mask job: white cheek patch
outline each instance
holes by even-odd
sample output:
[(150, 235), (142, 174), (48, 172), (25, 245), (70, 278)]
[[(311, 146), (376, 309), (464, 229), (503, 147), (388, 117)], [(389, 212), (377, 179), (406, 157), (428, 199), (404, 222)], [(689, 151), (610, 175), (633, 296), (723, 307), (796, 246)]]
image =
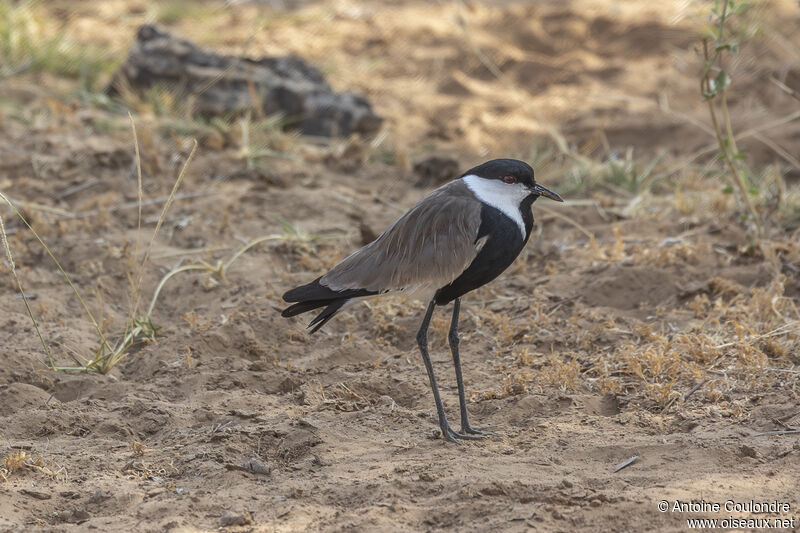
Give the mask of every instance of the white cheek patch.
[(482, 178), (475, 175), (469, 175), (462, 178), (462, 180), (472, 193), (481, 201), (499, 210), (517, 224), (524, 240), (527, 233), (520, 208), (521, 202), (532, 193), (523, 183), (508, 184), (500, 180)]

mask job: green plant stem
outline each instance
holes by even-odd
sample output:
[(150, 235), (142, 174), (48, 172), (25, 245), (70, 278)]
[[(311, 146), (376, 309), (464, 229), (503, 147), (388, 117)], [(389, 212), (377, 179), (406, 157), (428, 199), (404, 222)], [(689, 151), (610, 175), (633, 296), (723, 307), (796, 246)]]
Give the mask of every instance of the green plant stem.
[[(701, 78), (701, 90), (703, 84), (708, 78), (708, 76), (713, 68), (720, 54), (720, 50), (715, 47), (714, 56), (710, 59), (709, 59), (705, 40), (704, 43), (704, 50), (706, 62), (705, 69)], [(727, 12), (728, 0), (725, 0), (723, 6), (722, 14), (720, 16), (720, 20), (718, 33), (714, 41), (718, 44), (721, 42), (724, 29), (724, 23), (727, 17)]]
[(161, 280), (156, 288), (146, 315), (147, 319), (151, 317), (157, 300), (163, 287), (169, 279), (178, 273), (193, 270), (204, 270), (217, 275), (224, 279), (228, 268), (242, 255), (248, 250), (261, 243), (272, 240), (281, 240), (285, 237), (278, 235), (269, 235), (254, 240), (238, 250), (228, 261), (215, 268), (207, 264), (194, 264), (182, 266), (175, 269), (166, 274)]
[(0, 217), (0, 234), (13, 276), (17, 284), (18, 289), (22, 298), (28, 314), (33, 324), (38, 337), (42, 345), (44, 351), (48, 358), (51, 369), (55, 368), (54, 361), (51, 352), (42, 335), (39, 328), (38, 323), (34, 317), (27, 297), (22, 286), (21, 281), (17, 274), (14, 261), (10, 249), (2, 217)]
[(128, 323), (131, 323), (138, 310), (134, 305), (134, 302), (138, 303), (138, 299), (135, 293), (137, 288), (133, 281), (139, 278), (141, 269), (144, 265), (138, 263), (141, 228), (143, 194), (141, 156), (137, 132), (133, 116), (129, 111), (129, 117), (134, 141), (137, 169), (137, 200), (138, 207), (137, 230), (134, 254), (135, 268), (131, 282), (131, 292), (129, 306), (130, 304)]
[(744, 176), (741, 173), (730, 152), (730, 146), (726, 146), (716, 114), (713, 102), (710, 98), (707, 101), (716, 137), (722, 154), (734, 178), (735, 183), (746, 206), (756, 226), (758, 236), (761, 237), (762, 231), (758, 213), (749, 194)]
[(151, 317), (156, 302), (163, 287), (168, 280), (175, 275), (181, 272), (192, 270), (211, 270), (208, 266), (196, 264), (187, 265), (174, 269), (164, 276), (156, 288), (146, 315), (147, 318)]
[[(724, 122), (725, 134), (719, 122), (713, 100), (717, 94), (711, 89), (710, 74), (717, 62), (721, 62), (721, 45), (724, 33), (724, 25), (728, 15), (729, 0), (724, 0), (720, 17), (713, 56), (709, 55), (707, 39), (703, 41), (703, 50), (705, 62), (705, 68), (700, 81), (701, 94), (705, 94), (714, 131), (721, 153), (733, 176), (736, 187), (755, 225), (758, 239), (762, 238), (763, 230), (758, 212), (750, 196), (746, 180), (734, 158), (738, 151), (728, 110), (725, 85), (719, 92), (720, 108)], [(725, 141), (727, 137), (727, 145)]]
[(722, 115), (725, 121), (725, 126), (727, 134), (727, 137), (730, 149), (733, 154), (737, 154), (739, 153), (732, 127), (727, 104), (727, 96), (724, 90), (720, 96), (720, 104), (722, 112)]
[(253, 247), (260, 243), (272, 240), (281, 240), (285, 237), (278, 235), (269, 235), (257, 239), (249, 243), (243, 247), (238, 250), (224, 265), (222, 271), (223, 275), (226, 273), (228, 268), (243, 254), (248, 250)]
[(166, 216), (166, 214), (185, 175), (187, 169), (195, 154), (198, 147), (197, 139), (194, 139), (192, 149), (183, 166), (168, 198), (163, 208), (158, 220), (151, 239), (146, 250), (141, 263), (142, 267), (136, 283), (136, 299), (134, 303), (134, 309), (138, 308), (140, 297), (140, 292), (143, 275), (143, 268), (149, 258), (155, 239)]
[(73, 291), (87, 315), (90, 319), (101, 340), (103, 346), (110, 350), (110, 346), (102, 330), (72, 281), (54, 255), (38, 234), (32, 227), (28, 221), (16, 207), (4, 194), (0, 192), (0, 199), (4, 200), (12, 209), (22, 221), (25, 225), (33, 234), (52, 260)]
[(720, 16), (719, 26), (718, 33), (718, 39), (721, 40), (723, 35), (724, 29), (724, 25), (728, 14), (728, 10), (729, 0), (724, 0), (723, 5), (722, 12)]

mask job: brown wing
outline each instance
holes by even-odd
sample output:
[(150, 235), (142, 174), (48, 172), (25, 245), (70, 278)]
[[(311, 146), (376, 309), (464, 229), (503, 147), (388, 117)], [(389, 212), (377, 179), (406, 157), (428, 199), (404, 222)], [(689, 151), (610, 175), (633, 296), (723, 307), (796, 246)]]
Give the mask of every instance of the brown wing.
[(460, 180), (449, 183), (426, 196), (374, 241), (347, 257), (322, 277), (320, 283), (334, 290), (353, 289), (363, 289), (379, 292), (394, 290), (411, 291), (427, 287), (436, 289), (448, 284), (461, 274), (474, 259), (482, 243), (476, 243), (480, 222), (481, 204)]

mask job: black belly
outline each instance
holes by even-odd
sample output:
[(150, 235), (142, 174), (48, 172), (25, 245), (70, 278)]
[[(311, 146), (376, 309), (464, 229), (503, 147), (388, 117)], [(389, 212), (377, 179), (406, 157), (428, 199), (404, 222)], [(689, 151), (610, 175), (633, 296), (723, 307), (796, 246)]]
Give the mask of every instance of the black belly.
[(526, 234), (523, 239), (518, 225), (507, 216), (495, 208), (484, 205), (481, 212), (482, 219), (477, 241), (488, 235), (486, 243), (472, 262), (462, 274), (451, 283), (439, 289), (434, 298), (437, 305), (444, 305), (461, 296), (495, 279), (510, 266), (519, 254), (526, 243), (530, 234), (533, 222), (530, 204), (521, 206), (524, 221), (526, 228)]

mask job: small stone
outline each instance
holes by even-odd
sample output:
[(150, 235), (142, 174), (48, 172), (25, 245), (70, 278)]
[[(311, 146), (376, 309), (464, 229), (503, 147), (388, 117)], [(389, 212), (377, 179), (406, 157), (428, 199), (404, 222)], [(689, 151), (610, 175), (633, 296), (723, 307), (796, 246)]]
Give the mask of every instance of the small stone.
[(252, 523), (252, 518), (250, 512), (239, 513), (241, 512), (226, 511), (220, 518), (220, 523), (221, 527), (242, 526), (247, 525)]
[(21, 493), (39, 500), (47, 500), (51, 499), (51, 494), (43, 492), (27, 489), (21, 489)]
[(59, 519), (64, 522), (71, 523), (79, 524), (88, 520), (91, 518), (91, 515), (86, 511), (82, 509), (76, 509), (72, 510), (64, 510), (58, 514)]
[(740, 454), (744, 457), (757, 458), (758, 456), (757, 452), (753, 447), (746, 445), (742, 445), (739, 449)]
[(433, 474), (428, 472), (423, 472), (418, 475), (420, 476), (419, 477), (420, 481), (431, 482), (435, 481), (438, 477)]
[(259, 475), (270, 475), (272, 467), (255, 457), (251, 457), (243, 466), (252, 473)]
[(101, 503), (106, 500), (108, 500), (111, 496), (110, 492), (99, 489), (89, 498), (88, 503), (91, 504), (97, 504)]

